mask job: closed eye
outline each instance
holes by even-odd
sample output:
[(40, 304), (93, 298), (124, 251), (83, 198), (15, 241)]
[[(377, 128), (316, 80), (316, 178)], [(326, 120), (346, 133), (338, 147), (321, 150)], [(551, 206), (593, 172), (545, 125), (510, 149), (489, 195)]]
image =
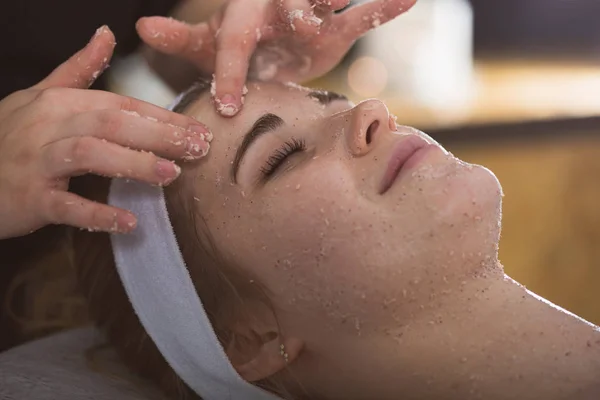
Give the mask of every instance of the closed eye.
[(265, 164), (261, 167), (261, 171), (263, 180), (267, 180), (274, 175), (288, 157), (298, 152), (306, 150), (306, 143), (304, 139), (300, 139), (292, 138), (284, 143), (282, 146), (277, 149), (270, 155)]

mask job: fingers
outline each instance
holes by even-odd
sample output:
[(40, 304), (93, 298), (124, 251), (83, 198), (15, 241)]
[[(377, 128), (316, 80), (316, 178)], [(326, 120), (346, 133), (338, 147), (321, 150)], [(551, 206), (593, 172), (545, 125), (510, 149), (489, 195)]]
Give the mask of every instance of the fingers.
[(44, 174), (51, 178), (60, 179), (92, 173), (96, 175), (114, 178), (126, 178), (161, 186), (168, 185), (178, 177), (181, 172), (181, 168), (172, 162), (158, 157), (150, 153), (131, 150), (110, 142), (92, 137), (74, 137), (57, 141), (47, 145), (43, 156)]
[(45, 196), (42, 200), (42, 208), (44, 216), (48, 223), (57, 224), (63, 224), (90, 230), (91, 231), (102, 231), (116, 233), (127, 233), (132, 231), (136, 227), (137, 221), (134, 215), (127, 211), (85, 199), (69, 192), (57, 191), (52, 191), (49, 196)]
[(416, 0), (373, 0), (352, 7), (335, 17), (335, 25), (343, 32), (347, 35), (349, 40), (354, 40), (361, 36), (372, 29), (377, 27), (382, 24), (386, 23), (407, 11), (416, 3)]
[(147, 45), (160, 52), (167, 54), (176, 55), (189, 61), (202, 71), (214, 71), (215, 44), (213, 35), (208, 24), (204, 23), (195, 25), (190, 25), (171, 18), (159, 17), (145, 17), (139, 19), (135, 26), (140, 37)]
[(231, 117), (237, 114), (243, 103), (243, 89), (246, 81), (250, 58), (256, 48), (257, 43), (260, 38), (258, 33), (265, 22), (267, 1), (231, 0), (224, 16), (216, 42), (217, 51), (215, 69), (215, 94), (214, 98), (217, 110), (222, 116)]
[(192, 117), (170, 111), (161, 107), (136, 99), (108, 92), (92, 90), (77, 90), (57, 88), (52, 88), (42, 91), (38, 96), (38, 107), (37, 112), (47, 112), (49, 108), (59, 106), (64, 109), (68, 105), (70, 113), (80, 113), (94, 110), (107, 109), (120, 111), (131, 116), (142, 117), (154, 122), (168, 124), (179, 127), (185, 130), (190, 130), (200, 132), (208, 132), (208, 129)]
[(315, 15), (313, 5), (307, 0), (282, 0), (280, 4), (280, 11), (284, 19), (289, 25), (291, 29), (301, 35), (313, 35), (318, 33), (323, 20)]
[(114, 36), (108, 27), (104, 26), (98, 29), (90, 41), (85, 47), (59, 66), (47, 77), (34, 87), (41, 89), (52, 87), (88, 88), (106, 68), (112, 56), (114, 48), (116, 44)]
[(72, 137), (79, 137), (88, 136), (106, 140), (119, 145), (139, 150), (149, 151), (169, 159), (182, 159), (191, 161), (203, 157), (207, 154), (210, 147), (209, 143), (212, 139), (212, 135), (200, 125), (196, 131), (187, 130), (120, 112), (116, 110), (96, 110), (75, 115), (67, 120), (59, 129), (60, 138), (55, 141)]

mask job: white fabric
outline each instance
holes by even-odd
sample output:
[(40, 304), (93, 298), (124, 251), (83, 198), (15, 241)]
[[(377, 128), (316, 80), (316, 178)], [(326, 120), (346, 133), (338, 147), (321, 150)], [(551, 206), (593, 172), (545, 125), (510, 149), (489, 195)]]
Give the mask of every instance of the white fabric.
[(279, 398), (243, 380), (233, 368), (217, 338), (195, 289), (181, 254), (170, 222), (162, 188), (136, 182), (117, 179), (112, 182), (109, 199), (111, 205), (132, 211), (138, 217), (138, 227), (132, 234), (120, 235), (110, 235), (117, 269), (130, 301), (143, 326), (171, 367), (186, 384), (206, 400), (274, 400)]
[[(169, 217), (162, 188), (115, 178), (111, 185), (108, 204), (132, 211), (138, 217), (138, 226), (132, 234), (110, 236), (117, 270), (132, 305), (146, 331), (170, 366), (189, 387), (206, 400), (278, 400), (276, 396), (243, 380), (235, 371), (218, 340), (196, 291), (179, 249)], [(185, 92), (175, 99), (170, 109), (180, 101)]]
[(0, 354), (0, 399), (7, 400), (169, 400), (153, 385), (147, 384), (130, 372), (120, 361), (118, 356), (112, 348), (98, 347), (106, 343), (104, 336), (92, 328), (88, 327), (59, 333), (15, 347)]

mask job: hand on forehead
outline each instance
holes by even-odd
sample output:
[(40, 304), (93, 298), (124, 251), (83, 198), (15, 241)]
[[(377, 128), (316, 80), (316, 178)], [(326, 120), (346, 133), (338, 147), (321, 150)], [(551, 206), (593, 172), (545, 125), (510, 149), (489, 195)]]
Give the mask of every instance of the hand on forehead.
[(258, 171), (269, 158), (281, 145), (290, 140), (303, 140), (313, 137), (315, 132), (321, 132), (320, 125), (328, 115), (347, 109), (351, 106), (345, 97), (336, 93), (320, 91), (290, 84), (256, 82), (247, 84), (248, 90), (246, 105), (242, 111), (233, 118), (224, 119), (215, 110), (211, 98), (210, 90), (205, 87), (184, 97), (181, 103), (188, 104), (185, 108), (185, 114), (204, 121), (214, 133), (211, 149), (206, 159), (199, 163), (194, 163), (199, 167), (193, 169), (199, 174), (219, 175), (218, 182), (240, 183), (242, 188), (254, 185)]
[[(209, 88), (205, 90), (199, 95), (191, 95), (193, 101), (186, 107), (185, 114), (205, 122), (215, 133), (215, 140), (212, 146), (239, 146), (244, 135), (260, 117), (270, 113), (278, 116), (288, 123), (303, 122), (316, 119), (319, 115), (323, 115), (325, 105), (332, 99), (345, 99), (344, 96), (329, 92), (324, 92), (293, 84), (254, 82), (249, 82), (247, 86), (248, 92), (243, 110), (233, 118), (227, 119), (221, 118), (214, 108)], [(186, 102), (185, 96), (181, 102)]]

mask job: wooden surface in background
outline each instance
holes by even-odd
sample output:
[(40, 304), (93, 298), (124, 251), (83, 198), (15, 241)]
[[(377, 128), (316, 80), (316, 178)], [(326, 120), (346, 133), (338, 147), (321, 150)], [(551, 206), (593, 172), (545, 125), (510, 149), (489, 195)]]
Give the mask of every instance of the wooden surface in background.
[[(423, 130), (453, 126), (487, 123), (495, 123), (563, 117), (578, 117), (594, 115), (600, 115), (600, 63), (583, 60), (563, 60), (547, 61), (525, 60), (505, 60), (475, 62), (475, 97), (470, 103), (459, 107), (449, 103), (442, 108), (429, 108), (424, 105), (416, 103), (411, 96), (400, 91), (393, 91), (377, 96), (387, 104), (391, 112), (397, 116), (400, 124), (418, 127)], [(346, 80), (346, 70), (340, 69), (325, 78), (315, 81), (311, 85), (347, 94), (355, 103), (363, 99), (351, 91)]]
[(597, 138), (591, 137), (564, 138), (535, 142), (516, 142), (488, 145), (482, 140), (479, 144), (459, 145), (451, 149), (456, 156), (470, 162), (484, 165), (494, 172), (502, 184), (505, 195), (503, 202), (503, 226), (500, 247), (500, 258), (508, 274), (538, 294), (595, 323), (600, 325), (600, 217), (600, 125)]

